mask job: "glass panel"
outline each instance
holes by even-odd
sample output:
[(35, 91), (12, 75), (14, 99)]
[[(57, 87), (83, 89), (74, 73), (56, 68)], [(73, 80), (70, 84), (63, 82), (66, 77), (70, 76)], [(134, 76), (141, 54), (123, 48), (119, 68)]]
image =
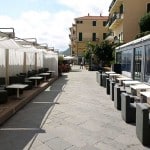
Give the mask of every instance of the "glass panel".
[(126, 70), (127, 72), (131, 72), (131, 66), (132, 54), (132, 50), (127, 50), (126, 55)]
[(141, 76), (141, 69), (142, 55), (142, 47), (137, 47), (139, 48), (135, 48), (134, 51), (134, 65), (133, 78), (136, 80), (140, 80)]
[(125, 50), (127, 51), (123, 51), (121, 57), (122, 71), (132, 72), (131, 71), (131, 66), (132, 54), (132, 50)]
[(145, 72), (144, 81), (146, 82), (150, 82), (150, 45), (146, 45), (145, 48)]
[(116, 62), (117, 64), (121, 64), (122, 57), (121, 59), (122, 52), (117, 52), (116, 55)]

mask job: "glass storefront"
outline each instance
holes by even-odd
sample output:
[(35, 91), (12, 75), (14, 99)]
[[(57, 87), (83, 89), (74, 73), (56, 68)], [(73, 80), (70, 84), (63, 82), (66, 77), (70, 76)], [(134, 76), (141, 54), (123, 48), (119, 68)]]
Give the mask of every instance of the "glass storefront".
[(145, 48), (145, 68), (144, 72), (145, 70), (144, 80), (145, 82), (149, 82), (150, 84), (150, 45), (146, 45)]
[(131, 77), (132, 79), (141, 81), (150, 84), (150, 35), (146, 35), (148, 36), (143, 37), (140, 39), (135, 40), (130, 42), (131, 43), (126, 43), (126, 44), (116, 48), (116, 63), (117, 63), (121, 64), (122, 74), (126, 76)]

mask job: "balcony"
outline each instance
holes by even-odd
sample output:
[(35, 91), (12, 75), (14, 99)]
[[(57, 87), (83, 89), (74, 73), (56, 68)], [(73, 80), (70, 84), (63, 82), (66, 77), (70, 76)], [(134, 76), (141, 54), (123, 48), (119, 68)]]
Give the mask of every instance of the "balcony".
[(114, 13), (114, 14), (109, 20), (109, 29), (111, 29), (111, 30), (115, 28), (122, 23), (124, 16), (123, 14), (118, 13)]
[(118, 9), (123, 2), (123, 0), (113, 0), (109, 7), (109, 12), (113, 12), (117, 10), (118, 10)]
[(69, 34), (69, 39), (72, 41), (76, 40), (76, 35)]

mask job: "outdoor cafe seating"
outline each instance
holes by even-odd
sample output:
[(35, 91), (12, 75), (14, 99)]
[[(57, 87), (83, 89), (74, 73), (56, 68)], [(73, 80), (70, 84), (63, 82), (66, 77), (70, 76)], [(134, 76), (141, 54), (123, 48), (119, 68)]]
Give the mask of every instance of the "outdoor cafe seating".
[[(150, 86), (146, 85), (141, 82), (133, 80), (130, 78), (124, 77), (120, 74), (120, 79), (116, 80), (118, 78), (109, 78), (114, 75), (109, 75), (109, 72), (105, 73), (105, 72), (97, 74), (97, 81), (102, 87), (106, 87), (106, 94), (110, 95), (110, 99), (114, 102), (114, 106), (117, 110), (121, 110), (121, 116), (123, 120), (127, 123), (135, 124), (136, 126), (136, 133), (137, 137), (143, 145), (150, 145), (150, 105), (147, 103), (150, 97)], [(110, 71), (110, 74), (116, 73)], [(147, 91), (148, 92), (143, 92), (143, 91)], [(98, 76), (99, 74), (99, 78), (98, 80)]]

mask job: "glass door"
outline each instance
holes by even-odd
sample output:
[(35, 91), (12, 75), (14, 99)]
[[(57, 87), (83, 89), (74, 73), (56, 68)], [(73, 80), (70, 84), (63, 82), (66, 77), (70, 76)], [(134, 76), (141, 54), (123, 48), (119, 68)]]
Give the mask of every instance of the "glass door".
[(134, 55), (133, 64), (134, 62), (133, 69), (133, 79), (136, 80), (140, 80), (141, 78), (141, 71), (142, 57), (142, 47), (137, 47), (139, 48), (135, 48), (134, 51)]

